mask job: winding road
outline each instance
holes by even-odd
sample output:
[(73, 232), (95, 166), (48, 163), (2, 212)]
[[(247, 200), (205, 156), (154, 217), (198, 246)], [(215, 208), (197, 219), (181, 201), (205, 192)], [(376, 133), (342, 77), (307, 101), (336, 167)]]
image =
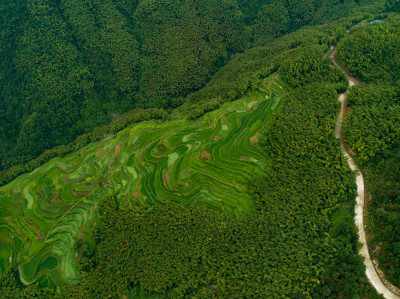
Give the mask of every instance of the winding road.
[[(364, 263), (366, 267), (366, 274), (370, 282), (378, 293), (382, 294), (386, 299), (395, 299), (400, 298), (400, 290), (385, 279), (383, 273), (379, 268), (377, 261), (375, 259), (371, 259), (366, 238), (364, 212), (365, 214), (365, 188), (363, 176), (351, 155), (346, 149), (341, 124), (344, 117), (344, 113), (348, 97), (347, 91), (339, 95), (339, 99), (341, 103), (341, 109), (337, 121), (335, 130), (336, 138), (341, 140), (341, 150), (348, 160), (348, 163), (350, 167), (356, 174), (357, 193), (355, 211), (355, 223), (358, 228), (359, 242), (363, 245), (359, 252), (364, 258)], [(332, 45), (332, 52), (330, 56), (332, 59), (334, 66), (343, 71), (346, 75), (350, 86), (354, 86), (361, 82), (360, 80), (350, 74), (348, 70), (339, 63), (336, 58), (336, 51)]]

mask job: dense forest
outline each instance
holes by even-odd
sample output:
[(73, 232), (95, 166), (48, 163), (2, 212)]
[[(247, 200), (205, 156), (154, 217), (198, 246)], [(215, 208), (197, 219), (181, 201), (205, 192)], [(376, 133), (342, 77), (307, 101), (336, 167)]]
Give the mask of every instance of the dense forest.
[[(357, 231), (353, 221), (355, 189), (354, 177), (340, 151), (339, 141), (334, 137), (334, 128), (339, 107), (337, 92), (345, 90), (346, 78), (330, 66), (329, 60), (323, 58), (330, 41), (331, 27), (314, 28), (297, 31), (265, 46), (249, 50), (237, 56), (218, 72), (202, 92), (195, 93), (189, 100), (198, 104), (177, 109), (176, 116), (195, 107), (205, 114), (200, 105), (221, 104), (239, 97), (250, 87), (256, 88), (262, 78), (277, 71), (291, 89), (278, 114), (261, 130), (260, 143), (271, 164), (269, 171), (249, 182), (257, 195), (254, 211), (238, 218), (200, 205), (184, 206), (178, 203), (170, 202), (155, 206), (120, 205), (117, 197), (110, 195), (101, 202), (96, 225), (77, 241), (75, 247), (80, 267), (81, 283), (51, 289), (32, 284), (21, 290), (17, 274), (10, 269), (0, 280), (0, 289), (6, 297), (33, 296), (61, 298), (98, 297), (197, 297), (201, 298), (218, 297), (311, 297), (315, 298), (356, 297), (379, 298), (366, 279), (361, 257), (357, 253)], [(229, 91), (230, 80), (225, 79), (236, 75), (241, 87)], [(221, 89), (216, 98), (207, 99), (217, 84), (221, 82)], [(242, 71), (250, 73), (252, 67), (256, 75), (247, 78), (238, 76)], [(250, 64), (248, 70), (240, 65)]]
[[(355, 181), (333, 132), (340, 105), (336, 96), (348, 88), (345, 76), (333, 67), (327, 55), (330, 44), (338, 42), (338, 59), (365, 82), (349, 90), (348, 114), (343, 123), (345, 138), (365, 176), (370, 196), (368, 218), (370, 250), (378, 259), (389, 280), (400, 286), (400, 239), (392, 232), (400, 230), (399, 173), (400, 126), (399, 89), (400, 18), (391, 16), (369, 26), (359, 26), (346, 35), (346, 30), (363, 20), (366, 25), (377, 17), (368, 14), (398, 10), (398, 1), (380, 1), (326, 0), (320, 1), (202, 0), (198, 1), (62, 0), (7, 0), (0, 2), (0, 143), (0, 186), (10, 182), (18, 175), (34, 169), (54, 157), (67, 155), (93, 142), (110, 138), (126, 127), (148, 119), (193, 121), (259, 88), (262, 81), (272, 75), (279, 76), (289, 90), (275, 115), (258, 132), (259, 145), (269, 162), (264, 173), (253, 178), (248, 184), (255, 196), (253, 210), (246, 215), (235, 216), (216, 208), (194, 203), (189, 205), (158, 198), (159, 205), (125, 201), (123, 205), (117, 194), (108, 194), (93, 210), (97, 217), (90, 227), (80, 228), (74, 249), (80, 282), (50, 285), (44, 276), (28, 286), (22, 282), (15, 261), (0, 277), (0, 297), (5, 298), (265, 298), (381, 298), (367, 280), (362, 259), (358, 252), (358, 238), (354, 218)], [(107, 190), (107, 184), (101, 180), (97, 188)], [(3, 216), (0, 203), (0, 221), (8, 217)]]
[[(167, 108), (181, 104), (186, 96), (204, 86), (216, 71), (228, 61), (234, 53), (241, 52), (254, 44), (261, 44), (308, 24), (316, 24), (361, 10), (359, 4), (353, 0), (341, 1), (331, 0), (317, 1), (218, 1), (212, 0), (190, 1), (130, 1), (126, 0), (90, 1), (73, 0), (69, 1), (42, 0), (38, 1), (28, 0), (20, 1), (4, 0), (0, 5), (1, 54), (0, 75), (0, 170), (16, 165), (24, 169), (24, 163), (35, 158), (47, 149), (72, 142), (76, 137), (118, 118), (127, 111), (137, 108)], [(376, 5), (379, 1), (370, 0), (363, 6)]]
[(339, 47), (339, 56), (343, 63), (348, 66), (351, 72), (359, 76), (365, 82), (353, 88), (349, 94), (348, 108), (349, 112), (344, 121), (344, 129), (346, 142), (355, 155), (355, 160), (360, 166), (365, 177), (369, 200), (367, 212), (367, 227), (369, 235), (370, 252), (378, 261), (387, 279), (397, 286), (400, 286), (400, 236), (396, 232), (400, 231), (400, 99), (399, 85), (400, 81), (400, 37), (398, 33), (400, 28), (400, 17), (391, 17), (380, 23), (376, 23), (369, 26), (361, 26), (340, 42)]

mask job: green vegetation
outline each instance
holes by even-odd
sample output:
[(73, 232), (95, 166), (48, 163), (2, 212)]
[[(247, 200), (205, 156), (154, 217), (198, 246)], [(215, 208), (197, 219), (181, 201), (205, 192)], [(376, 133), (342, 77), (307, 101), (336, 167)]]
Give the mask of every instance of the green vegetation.
[(340, 42), (338, 50), (338, 59), (346, 65), (352, 73), (363, 80), (368, 83), (375, 82), (391, 82), (400, 80), (400, 75), (398, 71), (400, 68), (400, 54), (398, 50), (400, 46), (400, 38), (398, 34), (400, 27), (400, 22), (395, 20), (399, 18), (394, 18), (394, 21), (375, 23), (370, 26), (361, 26), (353, 30), (349, 37), (345, 38)]
[(400, 1), (398, 0), (387, 0), (385, 4), (385, 8), (389, 11), (400, 12)]
[(277, 115), (262, 129), (261, 142), (271, 168), (252, 183), (259, 196), (255, 200), (255, 208), (249, 214), (234, 218), (220, 212), (199, 206), (185, 206), (168, 203), (150, 208), (134, 207), (121, 207), (118, 198), (110, 196), (101, 203), (99, 221), (96, 227), (96, 244), (79, 251), (83, 282), (75, 287), (67, 286), (58, 290), (61, 297), (101, 296), (107, 294), (132, 297), (143, 296), (168, 297), (194, 296), (203, 298), (252, 296), (257, 297), (336, 297), (340, 294), (345, 297), (359, 296), (378, 297), (367, 283), (361, 258), (357, 254), (357, 236), (353, 218), (355, 190), (354, 178), (341, 152), (333, 133), (339, 106), (335, 86), (318, 82), (291, 91)]
[(369, 162), (379, 158), (381, 154), (388, 152), (396, 148), (400, 137), (400, 117), (399, 94), (395, 87), (389, 85), (361, 84), (350, 91), (348, 105), (351, 109), (344, 122), (344, 126), (346, 135), (346, 141), (350, 147), (356, 154), (355, 158), (358, 164), (365, 165)]
[[(317, 82), (294, 90), (285, 102), (284, 108), (272, 124), (274, 130), (267, 126), (264, 139), (265, 151), (272, 162), (273, 172), (264, 179), (258, 181), (256, 187), (262, 195), (261, 199), (267, 210), (279, 215), (276, 220), (279, 224), (281, 237), (286, 244), (285, 256), (289, 257), (289, 263), (295, 263), (294, 267), (301, 269), (308, 263), (320, 283), (315, 284), (311, 293), (312, 297), (337, 297), (339, 293), (345, 297), (351, 297), (356, 294), (366, 296), (368, 288), (361, 259), (357, 254), (357, 231), (354, 224), (354, 207), (355, 187), (353, 174), (349, 170), (345, 159), (340, 152), (339, 141), (334, 139), (333, 132), (339, 106), (334, 86), (321, 82)], [(297, 256), (298, 248), (307, 249), (307, 253)], [(286, 275), (293, 273), (292, 268)], [(269, 213), (267, 219), (272, 219)], [(368, 296), (374, 296), (372, 291)], [(290, 297), (300, 297), (291, 294)]]
[[(238, 298), (242, 297), (303, 298), (380, 298), (368, 282), (362, 260), (358, 254), (357, 231), (354, 221), (355, 181), (333, 132), (340, 106), (336, 95), (347, 88), (345, 77), (332, 66), (328, 56), (330, 43), (339, 41), (339, 59), (367, 82), (351, 90), (349, 105), (355, 106), (343, 123), (348, 144), (357, 151), (356, 161), (366, 169), (368, 187), (372, 195), (369, 229), (381, 264), (392, 281), (399, 277), (397, 268), (389, 268), (398, 262), (398, 241), (393, 233), (398, 227), (399, 92), (398, 63), (382, 56), (398, 57), (398, 18), (390, 16), (381, 24), (362, 26), (347, 36), (344, 31), (362, 20), (368, 20), (384, 1), (291, 1), (193, 0), (189, 1), (75, 0), (6, 0), (1, 3), (0, 82), (0, 168), (0, 212), (0, 297), (5, 298), (143, 298)], [(375, 62), (365, 51), (372, 51), (377, 57)], [(370, 39), (370, 34), (377, 34), (377, 43)]]
[(3, 272), (11, 260), (12, 265), (19, 266), (20, 279), (25, 285), (39, 279), (43, 284), (46, 279), (50, 286), (78, 280), (73, 255), (73, 244), (80, 231), (92, 218), (100, 199), (109, 193), (116, 194), (120, 206), (129, 206), (133, 204), (149, 206), (166, 201), (177, 201), (185, 205), (204, 204), (235, 215), (247, 214), (254, 209), (254, 196), (249, 188), (249, 180), (255, 175), (268, 171), (268, 164), (258, 145), (257, 129), (270, 118), (273, 111), (279, 107), (280, 100), (285, 92), (275, 75), (264, 83), (262, 90), (252, 92), (241, 100), (228, 104), (196, 121), (190, 122), (183, 120), (159, 124), (153, 121), (141, 123), (119, 132), (115, 138), (107, 138), (100, 142), (94, 143), (73, 154), (50, 161), (30, 174), (23, 175), (0, 189), (2, 223), (1, 266)]
[[(20, 202), (17, 209), (2, 208), (7, 225), (2, 227), (3, 264), (7, 265), (9, 254), (22, 282), (38, 281), (44, 286), (60, 285), (56, 291), (48, 291), (56, 297), (149, 296), (175, 298), (181, 296), (211, 297), (272, 296), (302, 297), (375, 296), (364, 275), (364, 267), (357, 253), (357, 235), (353, 220), (355, 188), (354, 178), (341, 152), (333, 132), (338, 110), (337, 91), (343, 88), (344, 79), (321, 58), (328, 47), (320, 41), (328, 39), (326, 33), (311, 31), (300, 31), (299, 36), (308, 36), (315, 44), (315, 51), (308, 55), (306, 46), (292, 46), (285, 54), (293, 54), (288, 61), (301, 62), (319, 72), (308, 78), (309, 68), (288, 67), (286, 63), (265, 65), (264, 73), (277, 68), (284, 78), (307, 78), (309, 84), (299, 84), (280, 102), (286, 92), (275, 73), (266, 80), (260, 80), (261, 70), (249, 85), (262, 81), (261, 89), (254, 89), (238, 101), (218, 103), (219, 109), (194, 120), (175, 120), (163, 123), (149, 121), (127, 128), (114, 137), (90, 145), (71, 155), (53, 160), (29, 174), (24, 175), (2, 188), (2, 201), (9, 206)], [(20, 292), (8, 275), (1, 282), (2, 291), (13, 294)], [(170, 116), (178, 117), (193, 107), (184, 105)], [(62, 279), (81, 282), (64, 286)], [(35, 286), (31, 285), (22, 292), (35, 292)], [(244, 53), (241, 57), (248, 57), (257, 60), (250, 54)], [(279, 113), (270, 114), (279, 107)]]
[[(306, 52), (309, 47), (313, 48), (312, 56), (315, 62), (321, 61), (324, 52), (328, 49), (327, 45), (330, 39), (319, 27), (310, 28), (301, 30), (278, 39), (265, 46), (253, 48), (235, 56), (223, 67), (219, 70), (205, 87), (198, 91), (190, 94), (185, 101), (182, 97), (173, 100), (173, 105), (176, 106), (185, 102), (184, 108), (173, 112), (171, 118), (176, 119), (188, 116), (193, 119), (201, 116), (206, 112), (217, 108), (226, 101), (231, 101), (239, 98), (250, 89), (257, 88), (263, 78), (278, 70), (281, 64), (292, 56), (301, 62), (301, 55)], [(62, 145), (48, 150), (36, 158), (26, 163), (21, 163), (0, 172), (0, 185), (6, 184), (20, 174), (31, 171), (45, 162), (54, 157), (72, 152), (89, 143), (103, 138), (109, 134), (114, 134), (127, 125), (143, 120), (166, 118), (166, 113), (158, 109), (136, 109), (126, 113), (107, 125), (101, 126), (90, 132), (78, 137), (72, 142), (66, 145)], [(332, 35), (331, 28), (323, 28)], [(329, 70), (330, 75), (336, 75)], [(185, 113), (179, 113), (182, 109)], [(310, 74), (303, 74), (309, 77)]]
[[(46, 150), (72, 142), (77, 136), (87, 133), (118, 118), (127, 111), (139, 108), (167, 108), (182, 103), (184, 98), (194, 91), (200, 90), (212, 77), (225, 64), (237, 53), (241, 52), (255, 44), (263, 44), (305, 25), (322, 23), (340, 16), (352, 16), (362, 8), (354, 1), (310, 1), (273, 1), (268, 4), (264, 1), (208, 0), (174, 0), (162, 1), (110, 0), (106, 1), (96, 0), (85, 1), (77, 0), (3, 0), (0, 5), (0, 136), (0, 170), (14, 166), (25, 168), (25, 163), (36, 158)], [(381, 0), (370, 0), (361, 6), (377, 5)]]
[(137, 109), (130, 111), (111, 123), (107, 125), (101, 126), (88, 133), (79, 136), (72, 142), (66, 145), (61, 145), (45, 151), (45, 152), (36, 158), (22, 165), (17, 165), (1, 172), (0, 173), (0, 186), (10, 182), (18, 176), (26, 172), (29, 172), (55, 157), (60, 157), (77, 150), (92, 142), (98, 141), (106, 137), (117, 133), (128, 126), (141, 121), (152, 119), (164, 119), (166, 116), (166, 112), (162, 109), (151, 109)]
[(339, 53), (342, 60), (349, 68), (351, 72), (360, 75), (365, 82), (351, 89), (348, 103), (349, 111), (343, 123), (343, 127), (347, 144), (355, 154), (355, 159), (364, 174), (368, 196), (367, 230), (369, 239), (370, 252), (378, 261), (388, 280), (400, 287), (400, 235), (394, 232), (400, 231), (400, 182), (399, 178), (400, 168), (400, 116), (399, 69), (400, 39), (398, 33), (400, 22), (399, 17), (390, 17), (382, 22), (358, 28), (339, 44)]

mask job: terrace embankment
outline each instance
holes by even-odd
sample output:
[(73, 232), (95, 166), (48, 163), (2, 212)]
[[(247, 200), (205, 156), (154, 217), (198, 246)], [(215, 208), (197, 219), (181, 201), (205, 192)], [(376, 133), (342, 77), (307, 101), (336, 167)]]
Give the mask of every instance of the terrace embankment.
[(241, 99), (224, 105), (219, 109), (209, 113), (194, 121), (182, 120), (166, 122), (146, 121), (123, 130), (114, 137), (110, 136), (63, 158), (55, 158), (29, 174), (22, 175), (9, 184), (0, 188), (0, 273), (10, 264), (18, 268), (21, 281), (26, 285), (39, 279), (43, 284), (56, 285), (79, 280), (73, 249), (74, 243), (79, 233), (95, 218), (97, 205), (107, 194), (115, 194), (121, 206), (133, 205), (148, 206), (162, 204), (167, 201), (179, 201), (184, 204), (204, 204), (236, 216), (244, 215), (254, 209), (254, 195), (249, 185), (249, 179), (268, 170), (269, 164), (257, 140), (258, 129), (268, 121), (279, 106), (287, 91), (275, 74), (265, 80), (258, 90), (251, 91)]

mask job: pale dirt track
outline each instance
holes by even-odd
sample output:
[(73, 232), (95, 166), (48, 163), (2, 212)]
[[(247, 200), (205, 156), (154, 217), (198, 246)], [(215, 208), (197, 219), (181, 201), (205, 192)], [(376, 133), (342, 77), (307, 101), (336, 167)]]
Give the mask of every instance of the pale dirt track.
[[(350, 167), (356, 174), (357, 193), (355, 211), (355, 223), (358, 228), (359, 242), (363, 245), (359, 252), (364, 258), (364, 263), (366, 267), (366, 274), (370, 282), (378, 293), (382, 294), (386, 299), (395, 299), (400, 298), (400, 290), (385, 279), (383, 274), (378, 265), (377, 260), (371, 260), (366, 239), (364, 214), (365, 208), (365, 195), (363, 175), (356, 164), (354, 160), (346, 149), (343, 136), (341, 124), (343, 119), (348, 95), (347, 92), (339, 95), (339, 99), (341, 103), (341, 108), (335, 128), (336, 138), (341, 140), (341, 145), (342, 151), (348, 160), (348, 163)], [(345, 73), (349, 81), (349, 85), (353, 86), (359, 83), (361, 81), (351, 75), (348, 70), (343, 67), (336, 59), (336, 51), (332, 48), (333, 51), (331, 55), (334, 65)]]

